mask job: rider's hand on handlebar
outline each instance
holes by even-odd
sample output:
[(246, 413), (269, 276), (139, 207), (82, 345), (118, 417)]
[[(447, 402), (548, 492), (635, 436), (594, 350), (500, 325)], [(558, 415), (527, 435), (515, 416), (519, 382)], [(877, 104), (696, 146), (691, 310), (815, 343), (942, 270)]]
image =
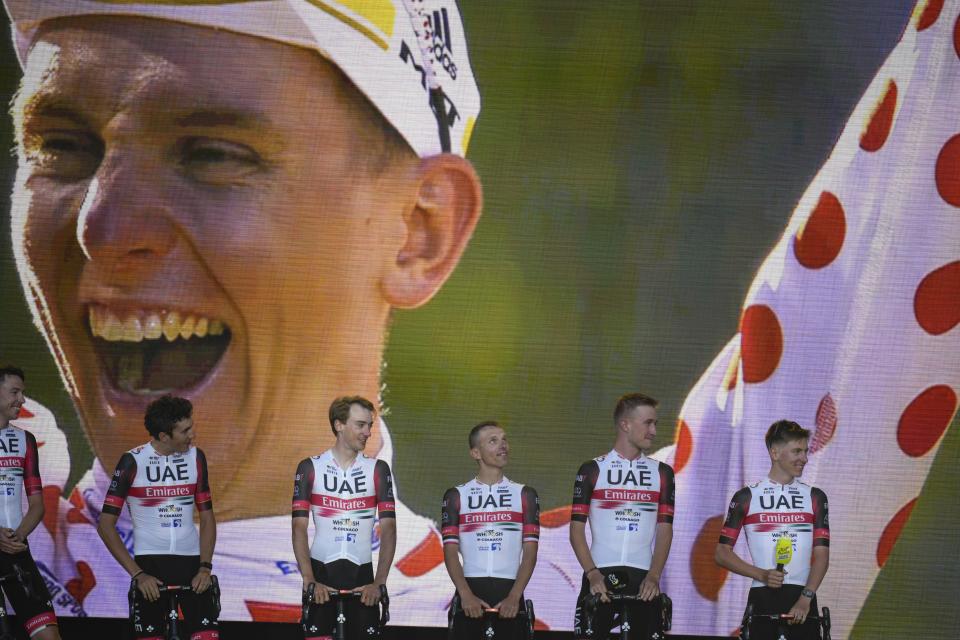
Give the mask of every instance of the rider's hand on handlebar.
[(9, 528), (2, 528), (0, 531), (0, 551), (10, 554), (14, 554), (19, 553), (27, 549), (27, 545), (16, 537), (14, 530)]
[(192, 580), (191, 583), (192, 590), (197, 594), (201, 594), (207, 590), (212, 584), (211, 570), (202, 566)]
[(372, 583), (365, 585), (359, 589), (361, 603), (366, 606), (374, 606), (379, 602), (381, 594), (379, 585), (375, 583)]
[(148, 602), (156, 602), (160, 597), (160, 587), (162, 583), (155, 577), (146, 573), (141, 573), (134, 579), (139, 591)]
[(461, 607), (465, 615), (469, 618), (482, 618), (485, 608), (490, 608), (490, 605), (475, 595), (471, 592), (461, 594)]
[(599, 570), (591, 570), (587, 575), (590, 586), (590, 594), (599, 595), (602, 602), (610, 602), (604, 576)]
[(648, 573), (644, 578), (641, 583), (638, 595), (642, 601), (651, 601), (655, 598), (660, 595), (659, 581), (656, 576), (652, 576)]
[(315, 585), (314, 590), (314, 604), (324, 604), (330, 601), (330, 597), (329, 592), (331, 588), (321, 583), (314, 580), (304, 580), (303, 585), (303, 590), (305, 594), (307, 592), (308, 586), (311, 582)]
[(803, 624), (810, 613), (811, 599), (801, 596), (800, 596), (787, 615), (791, 616), (791, 619), (788, 624), (795, 625)]
[(763, 577), (760, 581), (770, 588), (779, 588), (783, 585), (784, 577), (786, 574), (785, 570), (782, 572), (775, 569), (763, 570)]
[(511, 591), (502, 601), (495, 606), (499, 611), (499, 617), (505, 619), (512, 619), (516, 617), (520, 607), (520, 599), (522, 594), (515, 594)]

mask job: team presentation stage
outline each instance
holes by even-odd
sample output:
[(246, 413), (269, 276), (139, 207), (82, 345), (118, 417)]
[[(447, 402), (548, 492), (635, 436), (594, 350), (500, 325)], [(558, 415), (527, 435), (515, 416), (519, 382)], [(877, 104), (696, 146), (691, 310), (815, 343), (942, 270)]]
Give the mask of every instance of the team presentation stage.
[(955, 640), (960, 624), (955, 569), (960, 563), (960, 137), (960, 0), (808, 0), (801, 3), (386, 0), (3, 0), (0, 50), (0, 191), (0, 588), (7, 626), (36, 640), (67, 638), (485, 638), (716, 637), (871, 640), (908, 637)]

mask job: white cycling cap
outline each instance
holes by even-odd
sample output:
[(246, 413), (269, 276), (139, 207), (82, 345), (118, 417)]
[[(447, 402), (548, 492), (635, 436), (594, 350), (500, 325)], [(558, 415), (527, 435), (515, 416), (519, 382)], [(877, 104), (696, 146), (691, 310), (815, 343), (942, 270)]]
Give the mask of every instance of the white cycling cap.
[(13, 23), (13, 38), (21, 64), (26, 58), (40, 24), (50, 19), (84, 15), (115, 15), (148, 17), (231, 31), (314, 50), (340, 68), (422, 158), (447, 151), (464, 157), (480, 107), (480, 97), (469, 59), (460, 13), (455, 0), (3, 0)]

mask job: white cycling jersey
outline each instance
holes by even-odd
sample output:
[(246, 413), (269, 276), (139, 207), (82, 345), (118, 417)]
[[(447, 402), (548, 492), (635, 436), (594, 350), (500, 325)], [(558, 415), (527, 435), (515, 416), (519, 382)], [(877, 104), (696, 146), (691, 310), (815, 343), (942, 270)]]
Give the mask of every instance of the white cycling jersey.
[(9, 424), (0, 431), (0, 505), (0, 526), (12, 529), (18, 528), (23, 518), (23, 494), (30, 496), (42, 492), (42, 485), (39, 469), (38, 449), (36, 439), (31, 433)]
[[(810, 569), (813, 546), (829, 546), (828, 504), (825, 493), (796, 479), (790, 484), (783, 485), (768, 479), (738, 490), (731, 501), (719, 541), (734, 547), (742, 527), (746, 530), (747, 542), (754, 565), (762, 569), (773, 569), (777, 566), (775, 548), (781, 536), (791, 539), (792, 555), (790, 562), (785, 565), (785, 584), (805, 585)], [(764, 583), (754, 580), (752, 587), (763, 587)]]
[(201, 511), (212, 509), (212, 503), (205, 456), (201, 450), (191, 446), (187, 452), (162, 455), (155, 450), (150, 442), (123, 454), (118, 464), (103, 503), (103, 512), (119, 516), (125, 502), (128, 507), (133, 525), (134, 555), (174, 555), (195, 556), (200, 554), (199, 535), (193, 520), (194, 508)]
[(641, 454), (638, 458), (629, 461), (613, 449), (608, 453), (585, 463), (579, 469), (575, 484), (571, 519), (582, 522), (589, 521), (592, 538), (591, 555), (597, 567), (627, 566), (646, 570), (650, 568), (657, 523), (672, 523), (674, 510), (674, 473), (670, 466)]
[(522, 557), (523, 542), (539, 542), (539, 501), (536, 491), (531, 487), (512, 482), (504, 476), (499, 483), (491, 485), (482, 483), (475, 478), (469, 482), (447, 490), (442, 503), (441, 531), (444, 544), (457, 544), (463, 560), (464, 577), (492, 577), (510, 579), (516, 579)]
[(319, 562), (328, 563), (344, 559), (359, 565), (372, 562), (372, 540), (376, 518), (395, 518), (395, 503), (389, 466), (386, 462), (359, 453), (350, 468), (342, 469), (329, 449), (321, 455), (306, 459), (299, 464), (295, 479), (292, 508), (294, 517), (306, 517), (312, 512), (316, 530), (311, 549), (311, 557)]

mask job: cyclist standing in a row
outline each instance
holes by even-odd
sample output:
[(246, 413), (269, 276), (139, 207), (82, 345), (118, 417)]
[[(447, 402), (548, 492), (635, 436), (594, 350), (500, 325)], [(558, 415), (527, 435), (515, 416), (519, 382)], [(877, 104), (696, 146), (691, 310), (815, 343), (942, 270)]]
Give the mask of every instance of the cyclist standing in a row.
[[(59, 631), (49, 592), (37, 568), (29, 548), (28, 536), (42, 520), (45, 512), (39, 468), (38, 447), (36, 439), (32, 433), (10, 423), (17, 418), (24, 403), (25, 374), (20, 368), (5, 366), (0, 369), (0, 504), (0, 575), (8, 576), (19, 568), (24, 580), (30, 580), (30, 590), (17, 581), (7, 581), (3, 587), (13, 604), (28, 635), (35, 640), (60, 640)], [(25, 515), (22, 509), (22, 493), (27, 495), (28, 510)]]
[[(396, 547), (395, 506), (390, 468), (386, 462), (362, 454), (370, 435), (374, 418), (374, 406), (370, 401), (359, 396), (337, 398), (329, 409), (329, 419), (336, 441), (333, 447), (320, 455), (305, 459), (299, 464), (295, 477), (292, 508), (293, 548), (303, 580), (304, 593), (314, 584), (314, 606), (310, 607), (310, 617), (302, 622), (306, 640), (330, 640), (336, 624), (336, 611), (328, 593), (330, 589), (359, 591), (361, 600), (346, 602), (347, 632), (351, 640), (380, 636), (378, 603), (392, 563)], [(311, 547), (307, 547), (308, 517), (312, 513), (316, 533)], [(379, 540), (379, 556), (375, 575), (372, 564), (373, 541)]]
[[(574, 632), (577, 637), (585, 637), (583, 604), (589, 595), (599, 596), (601, 601), (595, 620), (592, 638), (605, 639), (614, 624), (614, 610), (608, 600), (608, 584), (625, 581), (624, 595), (639, 595), (644, 602), (651, 602), (660, 595), (659, 581), (671, 547), (674, 509), (674, 475), (672, 467), (644, 455), (652, 446), (657, 426), (656, 399), (634, 392), (620, 398), (614, 410), (615, 444), (609, 453), (584, 463), (579, 470), (575, 481), (570, 529), (571, 545), (584, 571), (574, 622)], [(623, 606), (630, 609), (633, 637), (647, 638), (660, 631), (661, 622), (659, 608), (645, 604), (629, 602)], [(593, 545), (588, 546), (585, 529), (589, 519)]]
[[(98, 523), (98, 532), (111, 554), (130, 575), (136, 587), (131, 605), (136, 639), (161, 639), (166, 609), (162, 604), (160, 588), (165, 585), (191, 586), (180, 602), (185, 620), (192, 629), (191, 640), (216, 640), (219, 636), (218, 626), (219, 606), (212, 576), (216, 529), (205, 454), (192, 444), (195, 434), (191, 403), (188, 399), (165, 395), (150, 403), (145, 411), (144, 424), (151, 437), (149, 442), (123, 454), (114, 472)], [(133, 529), (133, 558), (115, 528), (125, 503), (128, 507)], [(194, 523), (194, 510), (199, 511), (199, 533)]]
[(523, 592), (531, 577), (536, 563), (539, 537), (539, 499), (535, 489), (509, 480), (503, 473), (509, 458), (509, 446), (506, 433), (498, 423), (491, 421), (478, 424), (470, 432), (468, 439), (471, 457), (479, 464), (476, 477), (468, 482), (447, 490), (443, 498), (441, 522), (445, 565), (459, 597), (462, 611), (453, 621), (456, 638), (481, 638), (484, 609), (496, 608), (500, 619), (494, 629), (496, 636), (517, 640), (524, 637), (523, 630), (526, 621), (517, 619), (517, 614), (524, 606)]

